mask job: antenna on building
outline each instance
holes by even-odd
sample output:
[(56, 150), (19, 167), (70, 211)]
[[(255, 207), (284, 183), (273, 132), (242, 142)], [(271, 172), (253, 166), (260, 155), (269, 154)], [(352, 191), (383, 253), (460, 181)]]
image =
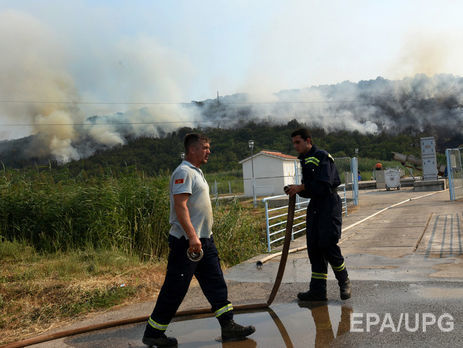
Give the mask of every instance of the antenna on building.
[(219, 98), (219, 92), (217, 89), (217, 104), (219, 104), (220, 103)]

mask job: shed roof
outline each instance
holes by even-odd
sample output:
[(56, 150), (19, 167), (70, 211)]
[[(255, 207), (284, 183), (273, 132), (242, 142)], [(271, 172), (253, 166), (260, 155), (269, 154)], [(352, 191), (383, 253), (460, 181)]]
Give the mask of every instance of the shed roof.
[(248, 157), (244, 159), (239, 162), (241, 164), (249, 160), (258, 156), (265, 156), (287, 161), (288, 160), (293, 161), (297, 159), (297, 157), (290, 155), (284, 154), (280, 152), (274, 151), (269, 151), (263, 150), (258, 153), (252, 156)]

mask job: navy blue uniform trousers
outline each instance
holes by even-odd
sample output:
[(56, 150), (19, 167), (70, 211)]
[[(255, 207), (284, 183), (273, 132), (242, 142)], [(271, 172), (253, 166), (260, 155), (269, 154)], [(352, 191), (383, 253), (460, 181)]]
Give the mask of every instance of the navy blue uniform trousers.
[(164, 331), (174, 316), (178, 309), (186, 294), (193, 276), (194, 275), (197, 279), (204, 294), (211, 305), (213, 311), (221, 323), (229, 320), (233, 318), (233, 308), (228, 299), (228, 292), (221, 268), (217, 250), (214, 243), (213, 237), (207, 238), (200, 238), (204, 255), (202, 259), (198, 262), (194, 262), (188, 259), (186, 253), (189, 246), (189, 242), (185, 237), (177, 238), (173, 236), (169, 236), (169, 245), (170, 251), (168, 259), (167, 271), (165, 279), (157, 300), (155, 307), (149, 319), (149, 324), (154, 328)]
[(312, 268), (312, 274), (310, 286), (311, 290), (326, 292), (326, 283), (328, 268), (328, 263), (331, 265), (337, 280), (340, 285), (347, 280), (348, 275), (340, 248), (337, 244), (341, 236), (342, 212), (342, 204), (340, 198), (336, 192), (319, 199), (311, 199), (307, 211), (307, 228), (306, 233), (308, 254)]

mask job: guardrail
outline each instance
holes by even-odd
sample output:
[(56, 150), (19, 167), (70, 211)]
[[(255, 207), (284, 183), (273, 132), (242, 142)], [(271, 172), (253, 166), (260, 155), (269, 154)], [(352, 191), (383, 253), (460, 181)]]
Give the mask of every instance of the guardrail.
[[(262, 201), (265, 206), (266, 230), (268, 252), (271, 252), (271, 245), (283, 239), (287, 220), (287, 212), (281, 213), (280, 211), (289, 207), (286, 205), (269, 208), (269, 201), (270, 201), (289, 197), (286, 195), (279, 195), (264, 198)], [(306, 230), (305, 223), (306, 225), (306, 208), (310, 201), (310, 199), (305, 199), (297, 196), (292, 235), (292, 240), (294, 240), (294, 236)], [(343, 184), (338, 187), (338, 194), (340, 193), (339, 190), (343, 190), (342, 198), (342, 207), (343, 213), (347, 216), (348, 212), (347, 205), (346, 186)]]

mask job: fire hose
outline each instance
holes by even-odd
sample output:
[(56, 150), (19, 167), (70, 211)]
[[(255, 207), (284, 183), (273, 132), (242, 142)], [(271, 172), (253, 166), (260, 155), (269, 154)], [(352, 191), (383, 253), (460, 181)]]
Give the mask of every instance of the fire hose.
[[(115, 327), (144, 322), (148, 320), (148, 316), (141, 316), (92, 325), (79, 328), (66, 330), (54, 333), (39, 336), (24, 340), (3, 345), (0, 348), (16, 348), (28, 346), (75, 335)], [(294, 216), (296, 195), (289, 198), (288, 213), (284, 242), (279, 265), (275, 281), (269, 296), (266, 302), (234, 306), (234, 311), (243, 311), (269, 308), (276, 296), (282, 281), (288, 255), (291, 238)], [(178, 311), (175, 316), (180, 317), (207, 314), (212, 315), (210, 308), (191, 309), (190, 310)]]

